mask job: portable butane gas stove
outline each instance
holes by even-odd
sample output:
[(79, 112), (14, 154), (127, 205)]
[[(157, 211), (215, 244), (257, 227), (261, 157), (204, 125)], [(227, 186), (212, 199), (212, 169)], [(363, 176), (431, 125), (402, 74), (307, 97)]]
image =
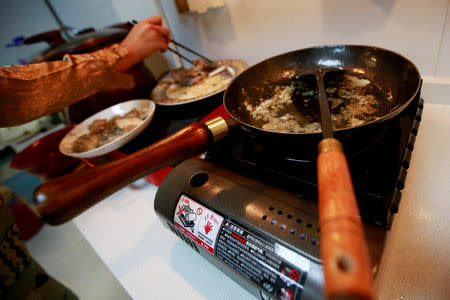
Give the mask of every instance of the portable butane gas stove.
[[(263, 299), (323, 299), (323, 276), (319, 251), (320, 231), (318, 224), (316, 173), (314, 159), (303, 159), (301, 155), (288, 157), (268, 152), (243, 131), (231, 135), (215, 144), (208, 152), (205, 159), (190, 159), (180, 164), (170, 171), (161, 183), (155, 198), (155, 210), (164, 225), (172, 231), (201, 255), (254, 295)], [(388, 122), (386, 129), (367, 149), (354, 153), (346, 153), (363, 222), (388, 231), (397, 211), (422, 113), (423, 101), (418, 95), (401, 114)], [(224, 113), (224, 107), (220, 107), (204, 119), (209, 119)], [(183, 127), (186, 120), (170, 122), (173, 130)], [(158, 184), (158, 179), (151, 176), (148, 181)]]

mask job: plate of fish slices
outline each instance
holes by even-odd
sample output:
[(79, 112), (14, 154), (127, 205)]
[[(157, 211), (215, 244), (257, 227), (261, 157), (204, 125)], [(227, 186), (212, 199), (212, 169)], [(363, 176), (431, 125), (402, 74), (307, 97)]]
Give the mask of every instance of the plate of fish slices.
[(117, 104), (99, 112), (91, 116), (73, 128), (61, 141), (59, 145), (59, 149), (62, 154), (78, 158), (90, 158), (104, 155), (118, 149), (139, 135), (150, 123), (154, 114), (156, 105), (153, 101), (146, 99), (136, 99)]

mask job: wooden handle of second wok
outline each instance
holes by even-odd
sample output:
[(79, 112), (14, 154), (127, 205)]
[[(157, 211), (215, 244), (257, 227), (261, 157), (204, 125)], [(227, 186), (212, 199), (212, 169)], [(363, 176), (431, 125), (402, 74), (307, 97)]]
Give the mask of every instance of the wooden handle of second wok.
[(365, 239), (358, 207), (348, 166), (341, 144), (337, 139), (329, 138), (321, 141), (319, 145), (319, 154), (317, 164), (318, 170), (319, 202), (319, 220), (321, 231), (321, 250), (325, 279), (325, 293), (329, 299), (374, 299), (372, 272), (367, 245)]
[(46, 222), (53, 225), (61, 224), (71, 219), (108, 196), (134, 181), (158, 170), (204, 152), (213, 140), (213, 135), (207, 125), (197, 122), (184, 128), (170, 136), (126, 157), (103, 165), (69, 174), (46, 182), (35, 191), (34, 195), (38, 211)]

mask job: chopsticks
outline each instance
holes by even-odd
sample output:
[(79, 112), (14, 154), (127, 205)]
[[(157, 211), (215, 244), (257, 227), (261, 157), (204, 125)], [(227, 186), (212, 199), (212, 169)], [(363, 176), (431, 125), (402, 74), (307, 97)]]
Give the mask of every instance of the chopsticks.
[(192, 60), (189, 59), (181, 54), (177, 51), (173, 49), (170, 47), (168, 47), (168, 50), (179, 56), (181, 58), (185, 60), (193, 65), (195, 65)]
[[(170, 42), (192, 53), (205, 60), (209, 63), (211, 64), (215, 64), (216, 63), (212, 60), (189, 48), (178, 42), (172, 39), (171, 38)], [(195, 65), (193, 62), (193, 61), (181, 54), (177, 51), (174, 49), (170, 47), (167, 49), (193, 65)], [(134, 25), (138, 23), (138, 21), (134, 20), (133, 20), (130, 22)]]
[(204, 56), (189, 48), (172, 39), (169, 41), (176, 45), (196, 55), (204, 59), (210, 63), (214, 63), (214, 61)]

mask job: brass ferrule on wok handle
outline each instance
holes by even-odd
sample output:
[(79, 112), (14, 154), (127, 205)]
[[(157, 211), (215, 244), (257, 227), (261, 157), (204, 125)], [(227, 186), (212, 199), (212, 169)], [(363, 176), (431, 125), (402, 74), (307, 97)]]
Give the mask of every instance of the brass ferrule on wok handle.
[(336, 151), (341, 152), (345, 151), (343, 149), (342, 143), (338, 140), (334, 138), (324, 138), (318, 145), (318, 153), (326, 152), (331, 151)]
[(215, 118), (205, 122), (205, 124), (213, 135), (213, 141), (215, 142), (227, 136), (228, 134), (228, 126), (225, 120), (221, 117), (217, 117)]

